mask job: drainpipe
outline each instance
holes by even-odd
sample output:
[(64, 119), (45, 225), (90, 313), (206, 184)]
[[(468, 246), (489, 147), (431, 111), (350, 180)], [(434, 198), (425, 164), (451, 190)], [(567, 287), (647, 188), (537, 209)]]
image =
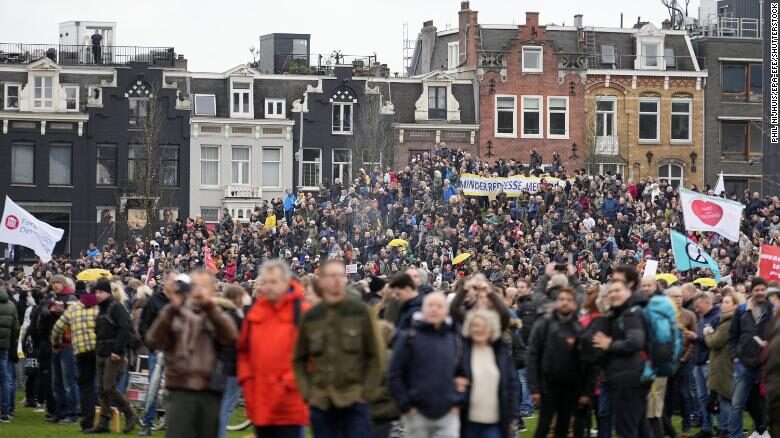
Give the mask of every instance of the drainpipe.
[[(302, 170), (301, 165), (302, 159), (303, 139), (303, 135), (304, 111), (301, 107), (300, 115), (299, 138), (299, 147), (298, 151), (300, 154), (300, 159), (297, 160), (298, 170), (298, 178), (300, 181)], [(295, 182), (297, 181), (293, 181), (293, 187), (301, 186)], [(294, 163), (296, 162), (295, 158), (296, 154), (294, 151)], [(305, 100), (307, 96), (306, 96), (305, 92), (303, 99)], [(294, 169), (293, 170), (293, 174), (295, 174)]]

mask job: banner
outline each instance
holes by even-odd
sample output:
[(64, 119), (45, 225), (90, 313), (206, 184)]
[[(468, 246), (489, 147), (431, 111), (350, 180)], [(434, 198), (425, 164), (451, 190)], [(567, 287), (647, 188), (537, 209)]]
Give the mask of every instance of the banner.
[(714, 188), (713, 193), (715, 196), (719, 196), (723, 193), (725, 192), (725, 185), (723, 176), (723, 172), (721, 172)]
[(645, 264), (643, 278), (644, 279), (646, 278), (655, 279), (657, 272), (659, 262), (656, 260), (648, 260)]
[(682, 234), (676, 231), (671, 231), (671, 242), (672, 250), (675, 262), (675, 269), (681, 272), (689, 270), (693, 268), (705, 268), (710, 270), (713, 274), (717, 282), (720, 282), (720, 270), (717, 264), (711, 256), (698, 245)]
[(760, 253), (759, 268), (758, 275), (763, 278), (768, 282), (774, 280), (780, 281), (780, 248), (770, 245), (762, 245)]
[(524, 193), (534, 194), (538, 192), (542, 183), (555, 184), (562, 186), (566, 186), (566, 181), (557, 178), (549, 177), (542, 178), (538, 177), (513, 176), (507, 177), (487, 177), (471, 174), (461, 174), (459, 181), (459, 186), (465, 195), (472, 196), (487, 196), (497, 194), (499, 189), (502, 189), (505, 194), (510, 197), (516, 197)]
[(54, 227), (39, 220), (12, 201), (10, 197), (6, 196), (3, 214), (0, 224), (0, 242), (24, 246), (32, 249), (39, 258), (45, 263), (49, 262), (56, 243), (62, 239), (65, 230)]
[(741, 203), (721, 198), (701, 194), (680, 187), (680, 199), (682, 207), (685, 226), (687, 231), (713, 231), (734, 242), (739, 241), (739, 228), (745, 206)]

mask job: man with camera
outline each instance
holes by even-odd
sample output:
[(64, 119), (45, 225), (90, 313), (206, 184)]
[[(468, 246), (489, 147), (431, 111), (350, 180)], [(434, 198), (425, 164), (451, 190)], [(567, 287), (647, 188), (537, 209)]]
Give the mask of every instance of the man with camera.
[(175, 293), (171, 294), (169, 305), (164, 308), (146, 335), (148, 345), (155, 350), (162, 350), (166, 359), (165, 378), (168, 393), (166, 438), (212, 438), (218, 435), (221, 397), (227, 381), (227, 376), (224, 372), (224, 365), (220, 360), (220, 350), (234, 347), (237, 337), (237, 329), (235, 324), (214, 301), (216, 293), (216, 281), (212, 274), (204, 270), (195, 270), (191, 276), (183, 274), (177, 276), (174, 287)]

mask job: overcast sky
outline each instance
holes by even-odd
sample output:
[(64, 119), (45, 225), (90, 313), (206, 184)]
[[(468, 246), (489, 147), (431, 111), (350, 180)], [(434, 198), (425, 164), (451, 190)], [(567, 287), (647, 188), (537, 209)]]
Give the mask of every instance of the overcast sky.
[[(415, 39), (423, 22), (432, 19), (439, 30), (457, 26), (460, 0), (218, 0), (127, 0), (0, 0), (0, 42), (58, 43), (58, 23), (72, 20), (117, 22), (117, 45), (172, 46), (189, 60), (189, 68), (193, 71), (223, 71), (251, 60), (248, 47), (259, 45), (259, 35), (275, 32), (310, 33), (312, 53), (329, 53), (338, 48), (343, 54), (370, 55), (376, 52), (380, 61), (389, 64), (391, 71), (400, 71), (402, 64), (403, 23), (409, 23), (409, 39)], [(624, 25), (630, 28), (639, 16), (658, 25), (668, 15), (660, 0), (471, 0), (471, 8), (478, 11), (481, 24), (522, 24), (526, 11), (539, 11), (541, 22), (571, 25), (575, 14), (583, 13), (585, 25), (619, 27), (620, 13), (624, 13)], [(689, 15), (697, 15), (699, 0), (691, 0)]]

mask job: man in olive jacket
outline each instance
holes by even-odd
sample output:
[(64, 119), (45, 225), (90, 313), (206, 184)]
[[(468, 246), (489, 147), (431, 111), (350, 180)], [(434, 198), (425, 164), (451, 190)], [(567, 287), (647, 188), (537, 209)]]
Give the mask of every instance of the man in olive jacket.
[(381, 360), (380, 339), (371, 310), (357, 299), (348, 297), (346, 289), (347, 278), (343, 261), (327, 260), (320, 266), (318, 283), (323, 301), (303, 315), (295, 348), (293, 364), (297, 385), (303, 397), (311, 407), (310, 417), (314, 437), (340, 436), (344, 438), (358, 438), (370, 436), (370, 429), (367, 402), (376, 398), (379, 392), (381, 377)]
[(4, 287), (0, 287), (0, 422), (9, 422), (10, 407), (12, 402), (11, 397), (11, 377), (8, 372), (8, 362), (11, 354), (16, 354), (17, 344), (17, 340), (19, 336), (19, 323), (16, 306), (10, 301), (8, 293)]

